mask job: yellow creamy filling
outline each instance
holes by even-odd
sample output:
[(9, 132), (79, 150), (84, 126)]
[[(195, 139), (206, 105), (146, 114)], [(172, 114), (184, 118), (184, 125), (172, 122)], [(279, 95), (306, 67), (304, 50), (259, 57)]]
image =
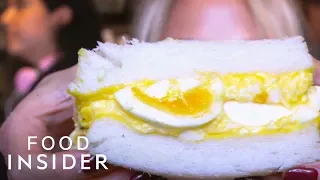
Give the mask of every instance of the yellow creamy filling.
[[(127, 84), (112, 85), (91, 93), (84, 94), (77, 92), (69, 92), (76, 98), (76, 108), (79, 113), (78, 126), (85, 131), (90, 127), (94, 120), (105, 118), (110, 118), (119, 121), (134, 130), (140, 133), (157, 134), (172, 136), (177, 136), (187, 130), (191, 130), (195, 132), (204, 133), (204, 138), (220, 138), (248, 134), (266, 134), (282, 132), (288, 132), (299, 129), (306, 125), (297, 121), (293, 121), (290, 116), (281, 118), (276, 121), (260, 127), (251, 127), (238, 124), (232, 121), (223, 110), (210, 122), (198, 127), (188, 128), (180, 128), (159, 126), (151, 123), (142, 118), (139, 118), (129, 113), (122, 108), (117, 101), (114, 95), (116, 92), (124, 88), (130, 87), (133, 94), (138, 100), (149, 106), (172, 115), (181, 116), (190, 116), (200, 114), (206, 112), (211, 105), (218, 100), (224, 102), (232, 101), (243, 102), (251, 102), (263, 104), (274, 104), (281, 105), (287, 108), (308, 103), (308, 98), (307, 94), (312, 85), (312, 69), (286, 73), (278, 75), (267, 73), (237, 73), (224, 75), (220, 75), (213, 73), (199, 73), (198, 81), (202, 83), (195, 87), (183, 92), (179, 86), (175, 79), (170, 80), (170, 85), (164, 97), (151, 97), (145, 90), (159, 81), (143, 80)], [(213, 92), (210, 86), (213, 79), (218, 79), (224, 84), (221, 93)], [(308, 122), (307, 124), (317, 121), (316, 120)]]

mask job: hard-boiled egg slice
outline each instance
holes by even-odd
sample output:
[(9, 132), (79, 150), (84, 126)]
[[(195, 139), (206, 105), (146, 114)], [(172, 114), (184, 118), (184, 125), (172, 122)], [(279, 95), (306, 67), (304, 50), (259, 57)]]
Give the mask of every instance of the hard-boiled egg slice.
[(316, 118), (319, 114), (318, 110), (315, 110), (305, 105), (302, 105), (297, 107), (293, 110), (293, 114), (291, 118), (294, 121), (299, 121), (303, 123), (306, 122), (310, 121)]
[[(171, 82), (168, 80), (164, 80), (159, 82), (158, 82), (146, 89), (145, 93), (151, 97), (160, 98), (158, 99), (165, 97), (167, 94), (167, 92), (171, 85)], [(192, 78), (186, 78), (184, 79), (178, 79), (176, 80), (176, 84), (182, 92), (184, 92), (188, 91), (188, 90), (198, 86), (202, 83), (196, 79)]]
[(311, 87), (310, 91), (308, 95), (310, 101), (306, 104), (296, 106), (291, 109), (288, 109), (280, 105), (264, 104), (250, 103), (252, 102), (246, 103), (241, 103), (234, 101), (226, 102), (224, 105), (224, 110), (227, 116), (235, 123), (247, 126), (262, 126), (266, 125), (271, 122), (276, 121), (283, 117), (290, 116), (292, 121), (298, 121), (304, 123), (312, 120), (319, 116), (320, 104), (320, 87), (314, 86), (316, 87)]
[(310, 88), (310, 90), (308, 94), (309, 101), (308, 105), (312, 108), (318, 111), (319, 111), (320, 107), (320, 86), (312, 86), (314, 87)]
[[(166, 126), (178, 128), (184, 128), (195, 127), (200, 126), (209, 122), (215, 118), (221, 111), (222, 107), (222, 101), (214, 101), (210, 103), (210, 107), (200, 114), (194, 115), (180, 115), (172, 113), (165, 112), (151, 106), (143, 102), (136, 97), (133, 92), (131, 88), (125, 88), (115, 93), (115, 97), (118, 102), (123, 109), (133, 115), (143, 119), (151, 123)], [(161, 81), (149, 87), (146, 91), (148, 95), (154, 98), (160, 98), (165, 96), (167, 91), (170, 85), (170, 81), (164, 80), (166, 81)], [(201, 83), (194, 79), (185, 79), (181, 80), (177, 80), (179, 88), (181, 86), (184, 92), (199, 85)], [(218, 81), (212, 81), (215, 85)], [(212, 94), (216, 91), (212, 90)], [(214, 86), (212, 84), (210, 87)]]
[(278, 105), (259, 104), (250, 102), (248, 103), (241, 103), (234, 101), (229, 101), (231, 102), (226, 102), (224, 105), (224, 110), (226, 114), (230, 119), (231, 120), (239, 124), (247, 126), (262, 126), (266, 125), (272, 121), (275, 121), (283, 117), (288, 116), (292, 114), (292, 111), (289, 110), (282, 106)]
[(301, 122), (307, 122), (312, 120), (319, 116), (320, 104), (320, 87), (318, 86), (314, 86), (312, 87), (311, 87), (308, 93), (308, 99), (309, 99), (308, 103), (304, 105), (300, 105), (294, 108), (293, 111), (294, 112), (292, 118), (292, 120), (297, 120)]

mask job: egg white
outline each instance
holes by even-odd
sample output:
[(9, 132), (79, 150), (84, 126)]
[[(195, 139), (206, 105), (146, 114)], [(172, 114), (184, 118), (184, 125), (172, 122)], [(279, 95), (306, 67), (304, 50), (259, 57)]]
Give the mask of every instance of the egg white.
[[(245, 126), (263, 126), (280, 119), (284, 117), (290, 116), (293, 121), (307, 122), (312, 120), (318, 116), (318, 112), (320, 109), (320, 87), (311, 87), (308, 96), (310, 100), (308, 104), (296, 106), (291, 109), (289, 109), (281, 105), (271, 104), (261, 104), (250, 102), (242, 103), (235, 101), (224, 102), (219, 98), (214, 98), (214, 101), (208, 110), (201, 114), (194, 116), (182, 116), (164, 112), (148, 105), (136, 98), (130, 87), (128, 87), (118, 91), (114, 94), (115, 100), (119, 103), (123, 110), (152, 124), (177, 128), (188, 128), (201, 126), (213, 120), (222, 112), (224, 112), (231, 122)], [(160, 98), (165, 97), (170, 86), (170, 83), (167, 79), (156, 83), (147, 88), (145, 91), (150, 97)], [(181, 91), (185, 92), (190, 89), (198, 86), (202, 83), (194, 78), (187, 78), (185, 79), (177, 79), (178, 85)], [(216, 79), (211, 82), (211, 92), (216, 96), (220, 96), (223, 92), (223, 83), (218, 79)], [(279, 99), (279, 95), (271, 95), (268, 97), (274, 99)]]
[[(202, 114), (195, 115), (191, 116), (180, 116), (172, 114), (167, 113), (145, 104), (136, 98), (133, 93), (130, 87), (118, 91), (114, 94), (115, 98), (122, 108), (129, 113), (142, 119), (150, 123), (155, 124), (177, 128), (186, 128), (197, 127), (205, 124), (211, 121), (219, 115), (222, 109), (222, 101), (220, 100), (212, 102), (210, 108)], [(160, 98), (164, 96), (166, 91), (169, 87), (169, 81), (161, 81), (149, 87), (146, 91), (151, 96)], [(195, 79), (186, 79), (178, 81), (182, 86), (184, 92), (199, 85)], [(213, 86), (218, 83), (215, 81), (212, 85)], [(155, 87), (158, 87), (158, 91), (156, 91)]]

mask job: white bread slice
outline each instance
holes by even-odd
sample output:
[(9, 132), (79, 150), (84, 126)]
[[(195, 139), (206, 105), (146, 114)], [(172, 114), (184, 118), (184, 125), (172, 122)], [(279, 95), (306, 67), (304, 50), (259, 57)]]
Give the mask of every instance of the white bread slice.
[[(246, 176), (262, 175), (285, 170), (293, 166), (320, 160), (318, 127), (310, 127), (301, 131), (288, 134), (232, 138), (220, 140), (210, 140), (200, 143), (185, 142), (174, 138), (162, 136), (138, 134), (112, 119), (102, 119), (95, 122), (87, 135), (90, 141), (90, 153), (102, 153), (106, 155), (110, 163), (172, 178), (190, 178), (227, 179)], [(268, 72), (277, 74), (311, 68), (313, 64), (312, 58), (308, 53), (308, 49), (302, 37), (295, 37), (279, 40), (235, 41), (214, 42), (165, 40), (157, 43), (142, 43), (133, 41), (126, 45), (100, 44), (95, 51), (86, 51), (79, 57), (79, 69), (76, 80), (70, 86), (70, 90), (82, 93), (88, 93), (109, 85), (125, 83), (147, 78), (156, 80), (172, 78), (193, 76), (196, 71), (211, 71), (221, 73), (250, 72)]]
[(295, 132), (289, 134), (285, 134), (245, 137), (223, 139), (219, 140), (210, 140), (199, 143), (195, 143), (178, 140), (174, 138), (155, 135), (149, 135), (137, 134), (116, 121), (109, 119), (102, 119), (95, 122), (87, 134), (90, 144), (89, 152), (93, 154), (105, 154), (110, 163), (174, 179), (180, 178), (183, 179), (230, 179), (240, 177), (257, 176), (261, 176), (277, 172), (282, 172), (287, 169), (296, 166), (320, 160), (320, 141), (318, 128), (314, 126)]
[(147, 78), (157, 80), (178, 77), (184, 77), (193, 76), (196, 71), (207, 71), (220, 73), (241, 72), (264, 72), (279, 73), (295, 71), (312, 67), (313, 63), (306, 44), (303, 38), (298, 36), (290, 38), (277, 40), (235, 41), (211, 41), (181, 40), (171, 40), (169, 39), (155, 43), (138, 42), (132, 41), (125, 45), (119, 45), (108, 43), (103, 44), (99, 42), (99, 46), (93, 51), (85, 50), (79, 58), (79, 72), (78, 70), (76, 81), (71, 84), (70, 89), (84, 93), (97, 90), (99, 88), (114, 84), (125, 83)]

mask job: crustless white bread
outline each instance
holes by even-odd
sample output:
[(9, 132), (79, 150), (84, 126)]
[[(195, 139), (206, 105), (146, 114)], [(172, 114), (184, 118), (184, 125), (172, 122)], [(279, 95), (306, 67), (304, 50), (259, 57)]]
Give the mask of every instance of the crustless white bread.
[[(245, 41), (225, 41), (213, 42), (176, 40), (170, 39), (155, 43), (145, 43), (134, 40), (124, 45), (119, 45), (107, 43), (101, 44), (94, 51), (84, 50), (80, 51), (78, 76), (70, 86), (70, 93), (74, 96), (76, 104), (75, 122), (76, 129), (71, 136), (86, 135), (90, 142), (89, 152), (93, 154), (101, 153), (106, 155), (109, 163), (174, 179), (230, 179), (238, 177), (257, 176), (283, 171), (295, 166), (320, 160), (320, 150), (318, 122), (318, 104), (320, 97), (316, 87), (312, 87), (312, 58), (302, 37), (293, 37), (288, 39)], [(209, 107), (201, 104), (206, 98), (197, 101), (193, 99), (201, 98), (208, 88), (214, 97), (210, 100), (220, 106), (220, 115), (216, 116), (209, 122), (205, 122), (199, 126), (180, 123), (171, 123), (157, 117), (172, 117), (172, 122), (187, 116), (196, 121), (200, 121), (203, 114), (211, 112), (207, 110), (199, 111)], [(189, 79), (180, 84), (179, 88), (190, 86), (190, 90), (180, 91), (180, 96), (168, 93), (160, 97), (160, 91), (167, 86), (158, 83), (169, 83), (170, 80)], [(145, 96), (139, 99), (137, 93), (130, 88), (140, 87), (144, 91), (155, 84), (152, 98)], [(275, 111), (259, 116), (259, 111), (266, 106), (279, 109), (278, 116), (262, 119)], [(220, 86), (197, 84), (192, 86), (192, 82), (211, 82), (211, 77), (219, 79)], [(179, 98), (185, 99), (188, 108), (184, 109), (176, 106)], [(234, 102), (236, 107), (244, 109), (241, 113), (235, 108), (228, 108), (226, 104)], [(131, 93), (116, 94), (127, 87)], [(148, 114), (153, 109), (160, 111), (156, 116)], [(136, 97), (144, 106), (128, 99)], [(216, 76), (203, 76), (198, 74), (214, 73)], [(171, 111), (166, 107), (177, 107), (178, 111)], [(198, 108), (197, 115), (189, 114)], [(193, 98), (182, 94), (190, 92)], [(251, 108), (245, 112), (244, 104)], [(187, 104), (191, 102), (201, 103), (199, 105)], [(176, 100), (167, 100), (168, 96)], [(256, 87), (253, 91), (249, 86)], [(256, 123), (258, 120), (265, 123)], [(167, 116), (160, 114), (165, 112)]]

